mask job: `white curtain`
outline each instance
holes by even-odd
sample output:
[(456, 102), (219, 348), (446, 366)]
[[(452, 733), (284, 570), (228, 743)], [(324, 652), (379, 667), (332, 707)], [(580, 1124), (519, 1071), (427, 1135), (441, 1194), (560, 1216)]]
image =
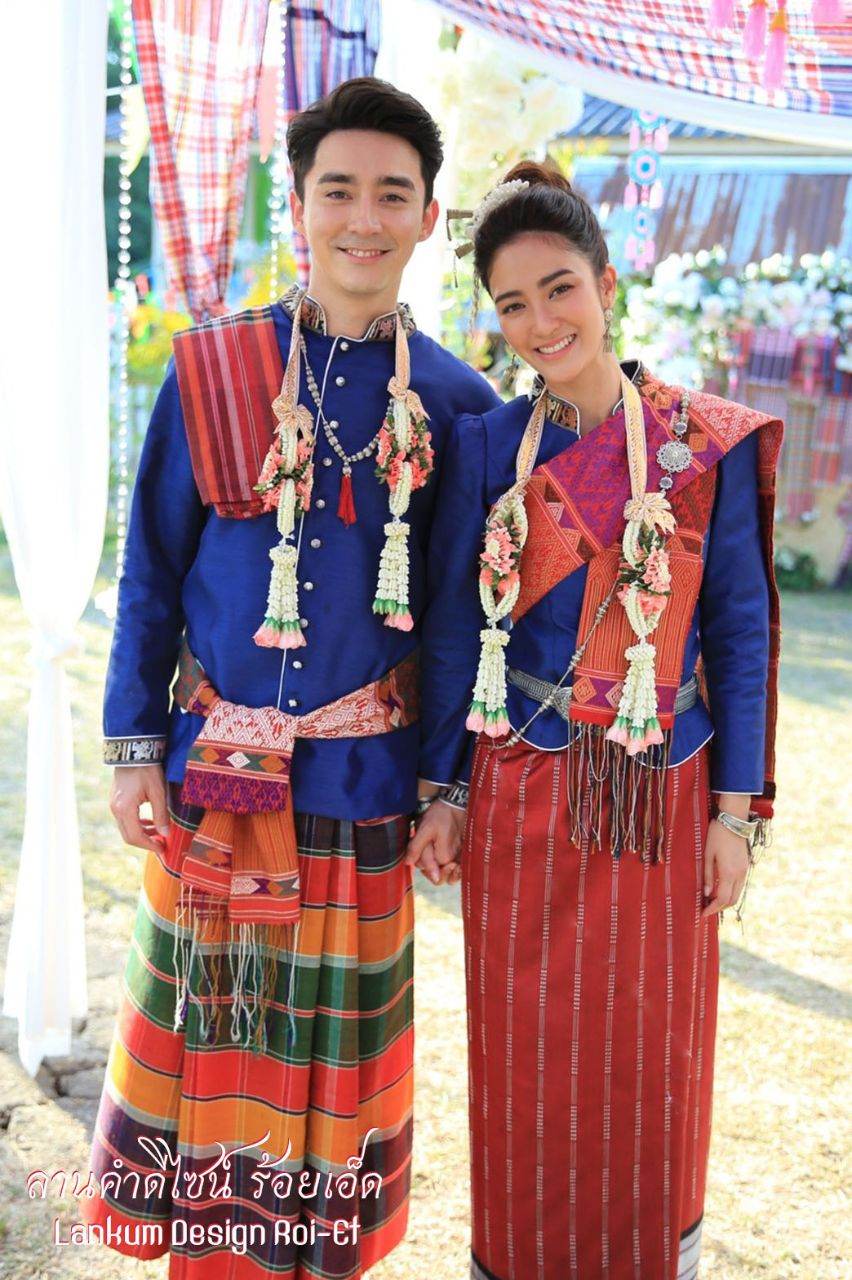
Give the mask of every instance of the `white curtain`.
[(107, 498), (109, 446), (107, 285), (102, 184), (103, 176), (107, 10), (98, 0), (43, 0), (0, 6), (0, 118), (3, 122), (4, 193), (0, 208), (4, 301), (0, 324), (0, 507), (23, 607), (32, 626), (32, 665), (27, 754), (26, 813), (4, 995), (4, 1014), (18, 1019), (19, 1055), (26, 1070), (34, 1076), (44, 1055), (69, 1052), (72, 1020), (87, 1013), (82, 885), (74, 783), (72, 724), (65, 659), (77, 647), (76, 628), (90, 594), (101, 551)]

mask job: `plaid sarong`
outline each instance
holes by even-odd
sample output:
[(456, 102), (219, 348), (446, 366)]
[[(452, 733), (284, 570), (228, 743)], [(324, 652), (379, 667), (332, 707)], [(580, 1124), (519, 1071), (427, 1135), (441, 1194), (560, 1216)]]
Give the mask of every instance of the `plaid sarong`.
[[(148, 852), (118, 1017), (99, 1108), (90, 1162), (102, 1194), (79, 1200), (83, 1219), (115, 1229), (107, 1243), (128, 1256), (153, 1258), (170, 1250), (169, 1280), (212, 1280), (224, 1270), (235, 1280), (276, 1276), (276, 1280), (353, 1280), (383, 1257), (405, 1234), (408, 1207), (413, 1099), (413, 900), (410, 870), (401, 862), (409, 831), (406, 816), (362, 824), (296, 813), (304, 921), (294, 954), (276, 953), (277, 992), (268, 1016), (267, 1051), (256, 1054), (232, 1045), (225, 1017), (214, 1041), (205, 1038), (197, 1004), (191, 1001), (185, 1030), (172, 1030), (176, 977), (172, 958), (180, 877), (170, 868), (188, 846), (203, 811), (182, 804), (175, 785), (170, 788), (171, 832), (164, 855)], [(203, 1002), (207, 988), (202, 958), (197, 958), (189, 979), (193, 992)], [(246, 1257), (228, 1251), (237, 1230), (246, 1233)], [(358, 1219), (357, 1241), (338, 1227), (354, 1218)], [(295, 1041), (287, 1036), (290, 1010), (296, 1019)]]
[(268, 11), (268, 0), (211, 0), (205, 5), (178, 3), (174, 0), (132, 0), (138, 62), (151, 132), (151, 199), (161, 236), (170, 284), (183, 295), (196, 322), (225, 310), (225, 296), (233, 265), (234, 249), (242, 215), (248, 165), (248, 148)]

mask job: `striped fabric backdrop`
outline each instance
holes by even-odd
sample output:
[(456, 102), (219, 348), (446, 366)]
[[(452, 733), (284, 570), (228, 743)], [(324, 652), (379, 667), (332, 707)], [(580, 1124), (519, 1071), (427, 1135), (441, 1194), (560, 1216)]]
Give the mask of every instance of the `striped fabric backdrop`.
[(762, 67), (747, 61), (742, 52), (742, 15), (738, 30), (710, 31), (707, 23), (709, 0), (556, 0), (438, 0), (442, 9), (460, 22), (474, 24), (540, 52), (617, 74), (647, 89), (659, 86), (690, 89), (694, 93), (761, 106), (771, 105), (802, 113), (840, 117), (852, 116), (852, 33), (847, 22), (815, 32), (809, 0), (791, 0), (787, 5), (790, 29), (785, 86), (771, 98), (762, 84)]
[[(381, 0), (304, 0), (287, 6), (285, 62), (285, 109), (288, 118), (323, 96), (345, 80), (373, 73), (379, 45), (381, 28)], [(294, 249), (298, 277), (301, 283), (307, 283), (310, 262), (307, 244), (303, 236), (294, 232)]]
[[(303, 904), (296, 958), (279, 952), (276, 999), (267, 1018), (268, 1045), (264, 1053), (245, 1050), (231, 1042), (227, 990), (221, 1026), (202, 1037), (197, 1000), (210, 1002), (198, 959), (190, 976), (191, 1001), (185, 1029), (174, 1031), (175, 975), (173, 956), (180, 861), (203, 811), (180, 803), (178, 787), (171, 786), (171, 832), (164, 854), (147, 854), (136, 924), (92, 1145), (91, 1164), (102, 1194), (79, 1202), (86, 1222), (112, 1225), (121, 1235), (114, 1247), (131, 1256), (153, 1258), (170, 1250), (169, 1280), (212, 1280), (225, 1269), (230, 1279), (356, 1280), (403, 1237), (407, 1223), (413, 1103), (413, 903), (411, 872), (401, 861), (409, 823), (402, 817), (362, 824), (296, 814)], [(228, 1250), (227, 1233), (237, 1226), (246, 1234), (247, 1252), (240, 1257)], [(357, 1168), (355, 1195), (335, 1180)], [(357, 1215), (358, 1233), (334, 1232), (334, 1222), (349, 1222)], [(370, 1174), (382, 1184), (377, 1191), (359, 1181)], [(210, 1172), (225, 1149), (231, 1162)]]
[(195, 321), (223, 312), (243, 209), (248, 163), (248, 150), (267, 16), (268, 0), (211, 0), (203, 5), (182, 0), (132, 0), (138, 62), (151, 132), (151, 199), (162, 240), (169, 284), (185, 298)]

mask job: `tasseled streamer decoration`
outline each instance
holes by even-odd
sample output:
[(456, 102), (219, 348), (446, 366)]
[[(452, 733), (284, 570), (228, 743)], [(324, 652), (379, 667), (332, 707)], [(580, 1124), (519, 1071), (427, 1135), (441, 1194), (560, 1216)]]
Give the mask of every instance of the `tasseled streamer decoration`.
[(623, 204), (625, 208), (630, 209), (635, 208), (638, 202), (638, 190), (634, 182), (630, 180), (625, 189)]
[(782, 87), (785, 77), (787, 57), (788, 31), (786, 4), (780, 4), (772, 19), (767, 44), (763, 78), (764, 87), (771, 91)]
[(354, 499), (351, 472), (345, 469), (342, 473), (337, 514), (343, 523), (348, 527), (357, 522), (357, 516)]
[[(173, 957), (176, 979), (174, 1031), (187, 1027), (190, 1004), (197, 1010), (199, 1038), (207, 1043), (221, 1043), (223, 1038), (258, 1055), (268, 1048), (266, 1016), (270, 1003), (276, 999), (277, 957), (289, 953), (291, 969), (288, 1033), (291, 1045), (295, 1038), (292, 993), (298, 925), (229, 921), (226, 903), (211, 903), (207, 895), (195, 893), (192, 886), (181, 883), (176, 912)], [(230, 1024), (226, 1031), (222, 1019), (230, 1014)]]
[(485, 732), (488, 736), (497, 737), (509, 731), (510, 727), (506, 704), (507, 695), (505, 649), (509, 642), (509, 633), (499, 628), (493, 621), (488, 628), (480, 631), (481, 651), (472, 704), (466, 722), (466, 727), (475, 732)]
[(579, 847), (586, 843), (595, 852), (607, 847), (616, 859), (624, 854), (641, 856), (645, 860), (655, 863), (665, 859), (665, 814), (667, 770), (670, 750), (671, 731), (664, 732), (658, 745), (651, 746), (643, 753), (628, 754), (620, 743), (612, 741), (602, 726), (585, 723), (573, 723), (567, 755), (567, 792), (569, 819), (569, 839)]
[(751, 0), (749, 11), (743, 34), (743, 49), (746, 59), (750, 61), (759, 61), (763, 55), (766, 45), (767, 23), (767, 0)]
[(734, 27), (735, 22), (735, 7), (734, 0), (711, 0), (708, 18), (708, 28), (713, 31)]
[(413, 620), (409, 607), (409, 559), (408, 548), (409, 524), (396, 517), (384, 526), (386, 539), (381, 553), (376, 597), (373, 603), (373, 612), (384, 616), (385, 624), (405, 632), (413, 628)]
[(812, 20), (816, 26), (840, 26), (843, 21), (843, 9), (842, 0), (813, 0), (812, 11)]

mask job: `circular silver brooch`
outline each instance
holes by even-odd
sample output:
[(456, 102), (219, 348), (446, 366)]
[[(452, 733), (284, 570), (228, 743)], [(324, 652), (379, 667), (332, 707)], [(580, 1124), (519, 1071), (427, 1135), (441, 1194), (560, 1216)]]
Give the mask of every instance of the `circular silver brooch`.
[(684, 471), (689, 467), (693, 457), (693, 452), (689, 445), (679, 440), (670, 440), (661, 446), (656, 453), (656, 458), (660, 467), (666, 471), (676, 473)]

